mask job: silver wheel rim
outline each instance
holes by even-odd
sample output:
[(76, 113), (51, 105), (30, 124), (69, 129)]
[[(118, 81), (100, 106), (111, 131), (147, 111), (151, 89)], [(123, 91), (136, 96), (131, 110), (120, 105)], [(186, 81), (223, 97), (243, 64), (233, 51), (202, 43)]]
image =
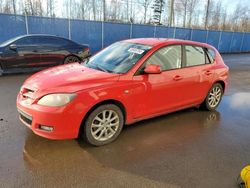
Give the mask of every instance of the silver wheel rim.
[(66, 58), (65, 63), (66, 64), (70, 63), (77, 62), (79, 61), (77, 57), (71, 56), (70, 56)]
[(219, 104), (222, 94), (222, 93), (221, 89), (217, 86), (216, 87), (212, 87), (214, 88), (210, 91), (208, 98), (208, 104), (211, 105), (209, 106), (213, 108), (215, 107)]
[(103, 110), (103, 111), (96, 115), (93, 120), (91, 124), (91, 133), (95, 140), (102, 141), (106, 141), (113, 137), (117, 131), (119, 127), (120, 120), (118, 115), (115, 111), (111, 110)]

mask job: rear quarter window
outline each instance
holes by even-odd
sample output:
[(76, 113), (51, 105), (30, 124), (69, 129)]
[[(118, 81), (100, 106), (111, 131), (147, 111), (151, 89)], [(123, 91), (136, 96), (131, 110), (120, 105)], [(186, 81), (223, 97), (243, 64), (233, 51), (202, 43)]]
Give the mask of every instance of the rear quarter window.
[(207, 48), (205, 48), (205, 50), (209, 59), (210, 63), (213, 63), (215, 59), (216, 55), (216, 53), (213, 49)]
[(65, 46), (74, 45), (74, 43), (68, 40), (62, 38), (50, 37), (41, 37), (41, 39), (40, 39), (44, 45), (59, 46)]

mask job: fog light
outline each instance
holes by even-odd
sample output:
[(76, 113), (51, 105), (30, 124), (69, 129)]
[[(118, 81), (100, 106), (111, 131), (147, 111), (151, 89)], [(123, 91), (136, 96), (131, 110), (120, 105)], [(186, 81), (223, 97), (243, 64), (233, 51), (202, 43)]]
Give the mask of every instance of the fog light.
[(54, 128), (50, 126), (40, 125), (39, 124), (39, 129), (46, 131), (50, 131), (49, 132), (53, 131)]

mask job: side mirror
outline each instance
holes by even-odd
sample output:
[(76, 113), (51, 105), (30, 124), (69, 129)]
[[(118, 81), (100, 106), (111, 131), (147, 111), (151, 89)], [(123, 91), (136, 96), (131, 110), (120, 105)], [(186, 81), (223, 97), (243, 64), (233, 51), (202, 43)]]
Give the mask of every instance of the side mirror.
[(14, 50), (14, 51), (17, 50), (17, 45), (15, 44), (11, 44), (9, 47), (9, 49)]
[(145, 67), (144, 72), (148, 74), (159, 74), (163, 71), (161, 71), (161, 67), (158, 65), (152, 64), (150, 64)]

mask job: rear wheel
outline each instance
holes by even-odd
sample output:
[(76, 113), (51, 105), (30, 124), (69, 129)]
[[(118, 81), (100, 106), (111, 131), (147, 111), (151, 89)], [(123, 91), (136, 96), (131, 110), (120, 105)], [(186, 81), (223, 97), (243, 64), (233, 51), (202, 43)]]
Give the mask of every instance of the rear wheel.
[(122, 129), (124, 122), (124, 118), (123, 114), (121, 110), (118, 106), (111, 104), (107, 104), (98, 107), (87, 117), (83, 130), (82, 135), (85, 141), (90, 144), (95, 146), (99, 146), (104, 145), (110, 143), (116, 139), (120, 133)]
[(215, 110), (218, 106), (222, 98), (223, 94), (223, 89), (221, 85), (222, 84), (216, 83), (215, 83), (209, 91), (207, 95), (205, 100), (204, 101), (201, 105), (202, 108), (206, 110)]
[(79, 62), (80, 60), (78, 57), (74, 56), (71, 55), (71, 56), (66, 57), (64, 60), (63, 64), (67, 64), (75, 62)]

